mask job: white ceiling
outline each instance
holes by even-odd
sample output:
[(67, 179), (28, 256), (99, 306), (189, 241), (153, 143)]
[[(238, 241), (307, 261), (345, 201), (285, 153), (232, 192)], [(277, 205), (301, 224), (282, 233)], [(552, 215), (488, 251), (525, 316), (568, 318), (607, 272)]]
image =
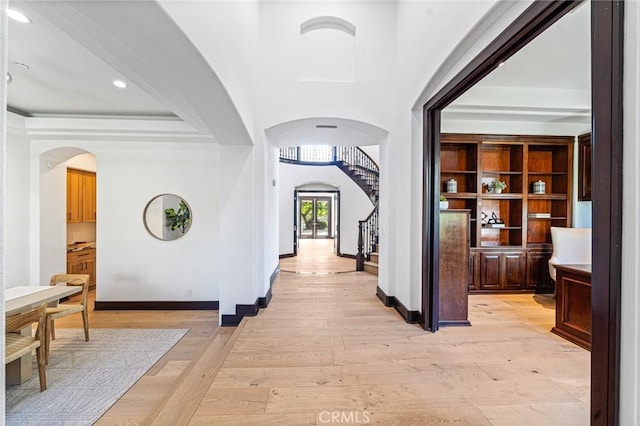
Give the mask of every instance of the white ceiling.
[[(29, 2), (11, 1), (10, 7), (25, 13), (33, 22), (29, 24), (23, 24), (9, 19), (9, 29), (8, 69), (14, 80), (8, 87), (8, 109), (24, 115), (68, 115), (149, 116), (176, 117), (173, 112), (128, 80), (128, 89), (117, 89), (112, 83), (114, 79), (125, 79), (111, 67), (45, 18)], [(28, 69), (19, 64), (27, 64)]]
[(500, 67), (483, 79), (478, 85), (485, 86), (514, 87), (524, 87), (550, 89), (590, 90), (590, 9), (587, 2), (585, 2), (566, 15), (537, 37), (505, 62), (504, 66)]

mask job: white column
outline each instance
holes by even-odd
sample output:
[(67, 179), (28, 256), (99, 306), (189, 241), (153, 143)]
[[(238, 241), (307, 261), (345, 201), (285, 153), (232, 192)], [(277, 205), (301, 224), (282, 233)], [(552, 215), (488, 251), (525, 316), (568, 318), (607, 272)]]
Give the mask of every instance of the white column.
[(254, 168), (254, 146), (235, 146), (221, 145), (220, 152), (220, 271), (219, 277), (220, 281), (220, 318), (224, 315), (236, 315), (236, 304), (253, 304), (258, 296), (254, 291), (256, 253), (255, 228), (255, 215), (261, 213), (255, 211)]

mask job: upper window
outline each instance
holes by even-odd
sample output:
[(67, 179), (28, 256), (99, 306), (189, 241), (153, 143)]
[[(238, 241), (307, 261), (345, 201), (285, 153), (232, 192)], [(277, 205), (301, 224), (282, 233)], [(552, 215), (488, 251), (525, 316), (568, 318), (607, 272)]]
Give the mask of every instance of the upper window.
[(329, 16), (322, 16), (305, 21), (300, 26), (301, 47), (300, 52), (300, 79), (304, 81), (355, 82), (355, 42), (356, 26), (343, 19)]

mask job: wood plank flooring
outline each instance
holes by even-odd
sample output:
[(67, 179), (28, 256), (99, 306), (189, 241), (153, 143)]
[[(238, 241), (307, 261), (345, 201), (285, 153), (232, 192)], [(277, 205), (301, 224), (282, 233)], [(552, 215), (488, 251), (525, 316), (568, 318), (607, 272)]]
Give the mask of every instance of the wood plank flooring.
[[(199, 395), (198, 404), (175, 424), (210, 425), (312, 425), (337, 424), (416, 425), (440, 424), (503, 425), (589, 425), (589, 381), (590, 353), (549, 332), (554, 320), (554, 301), (548, 296), (522, 295), (474, 295), (470, 297), (470, 327), (443, 328), (436, 334), (425, 332), (415, 325), (406, 324), (392, 308), (384, 307), (375, 295), (377, 277), (361, 272), (330, 274), (332, 258), (328, 255), (322, 274), (281, 272), (274, 285), (272, 303), (255, 317), (246, 318), (211, 382), (185, 390), (185, 400), (190, 394)], [(178, 377), (190, 365), (194, 369), (207, 367), (192, 364), (212, 362), (201, 358), (201, 346), (210, 344), (217, 334), (212, 312), (199, 311), (161, 315), (156, 319), (143, 319), (148, 313), (121, 312), (108, 314), (92, 326), (138, 326), (148, 323), (152, 326), (183, 327), (190, 323), (189, 344), (169, 353), (100, 420), (99, 424), (146, 424), (155, 417), (155, 424), (165, 424), (158, 415), (169, 404), (167, 396), (184, 384)], [(171, 410), (187, 410), (189, 403), (183, 406), (171, 406)]]
[(298, 255), (295, 257), (280, 259), (280, 269), (284, 272), (295, 272), (307, 274), (320, 274), (344, 272), (355, 272), (356, 262), (353, 258), (335, 256), (334, 252), (334, 239), (300, 239), (298, 243)]

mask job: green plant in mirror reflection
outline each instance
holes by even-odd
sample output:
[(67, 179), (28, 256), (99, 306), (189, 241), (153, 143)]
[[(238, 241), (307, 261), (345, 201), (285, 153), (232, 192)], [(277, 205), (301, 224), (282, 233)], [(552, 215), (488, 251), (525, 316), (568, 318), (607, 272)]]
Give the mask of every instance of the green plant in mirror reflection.
[(165, 209), (166, 222), (166, 226), (168, 227), (173, 231), (178, 230), (184, 234), (188, 228), (190, 223), (190, 212), (189, 208), (184, 200), (181, 200), (177, 211), (172, 208)]

